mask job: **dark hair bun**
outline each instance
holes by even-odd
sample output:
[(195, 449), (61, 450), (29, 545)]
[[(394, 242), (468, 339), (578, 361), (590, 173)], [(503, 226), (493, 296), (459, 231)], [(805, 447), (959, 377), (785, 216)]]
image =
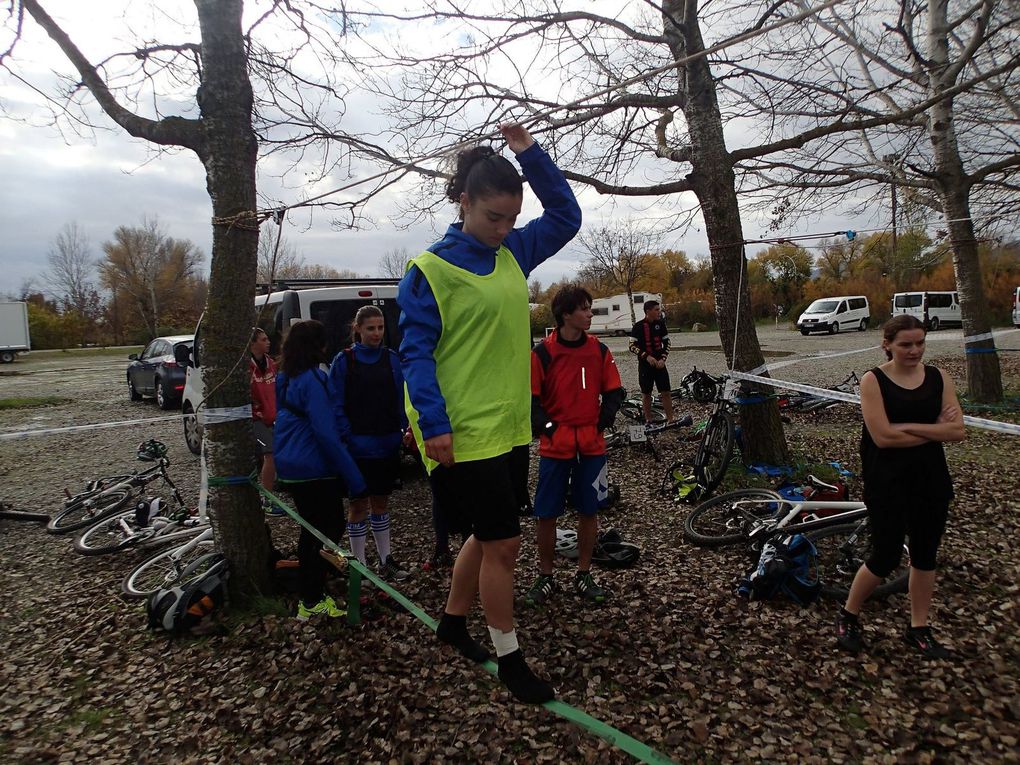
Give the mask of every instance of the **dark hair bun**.
[(461, 195), (466, 193), (469, 199), (474, 199), (502, 193), (506, 193), (519, 195), (523, 193), (523, 185), (521, 177), (512, 163), (497, 153), (491, 146), (483, 145), (460, 152), (457, 156), (455, 173), (447, 183), (446, 196), (453, 204), (460, 204)]

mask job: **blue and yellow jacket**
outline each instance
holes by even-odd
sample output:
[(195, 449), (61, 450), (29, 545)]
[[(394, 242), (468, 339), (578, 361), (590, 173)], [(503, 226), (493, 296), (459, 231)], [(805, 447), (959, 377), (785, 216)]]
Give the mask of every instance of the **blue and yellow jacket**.
[[(411, 403), (419, 415), (419, 425), (424, 439), (452, 432), (445, 402), (437, 381), (434, 353), (443, 329), (438, 306), (429, 283), (420, 270), (412, 266), (400, 282), (398, 293), (402, 339), (400, 350), (401, 365)], [(582, 212), (566, 179), (546, 152), (536, 143), (516, 156), (524, 175), (543, 208), (543, 214), (523, 227), (512, 230), (503, 243), (511, 252), (526, 277), (540, 264), (562, 249), (579, 232)], [(443, 260), (477, 275), (491, 274), (495, 266), (496, 248), (484, 244), (462, 230), (462, 223), (455, 223), (449, 227), (443, 239), (427, 248)]]

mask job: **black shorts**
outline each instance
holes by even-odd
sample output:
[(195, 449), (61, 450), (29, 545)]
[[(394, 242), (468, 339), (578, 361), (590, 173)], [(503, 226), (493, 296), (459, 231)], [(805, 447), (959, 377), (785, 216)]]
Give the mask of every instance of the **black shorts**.
[(431, 473), (430, 479), (438, 511), (443, 514), (450, 532), (467, 536), (472, 534), (481, 541), (496, 541), (520, 536), (519, 513), (522, 499), (527, 500), (527, 473), (520, 470), (520, 459), (513, 459), (509, 452), (492, 458), (456, 463), (451, 467), (437, 466)]
[(387, 496), (393, 492), (399, 470), (399, 455), (385, 458), (356, 458), (356, 463), (365, 481), (369, 496)]
[(654, 386), (660, 394), (671, 391), (671, 387), (668, 369), (664, 367), (660, 369), (654, 367), (642, 361), (639, 364), (638, 376), (640, 389), (643, 394), (651, 394)]

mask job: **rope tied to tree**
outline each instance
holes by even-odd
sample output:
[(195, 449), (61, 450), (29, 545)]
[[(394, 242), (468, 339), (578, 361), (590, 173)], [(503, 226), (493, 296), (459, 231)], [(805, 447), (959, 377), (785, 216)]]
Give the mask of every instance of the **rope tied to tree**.
[(261, 212), (254, 210), (245, 210), (231, 216), (223, 217), (218, 217), (214, 216), (211, 220), (213, 226), (225, 226), (229, 228), (236, 228), (249, 231), (259, 231), (262, 222), (275, 215), (274, 211)]

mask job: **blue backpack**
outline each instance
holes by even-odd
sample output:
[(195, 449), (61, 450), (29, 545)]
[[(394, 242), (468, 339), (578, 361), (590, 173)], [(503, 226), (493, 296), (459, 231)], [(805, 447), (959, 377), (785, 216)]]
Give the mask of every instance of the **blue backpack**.
[(811, 541), (802, 534), (795, 534), (779, 540), (770, 540), (764, 543), (758, 562), (738, 581), (736, 590), (738, 595), (749, 600), (769, 600), (783, 596), (800, 605), (809, 605), (816, 600), (820, 592), (820, 585), (817, 572), (817, 550)]

